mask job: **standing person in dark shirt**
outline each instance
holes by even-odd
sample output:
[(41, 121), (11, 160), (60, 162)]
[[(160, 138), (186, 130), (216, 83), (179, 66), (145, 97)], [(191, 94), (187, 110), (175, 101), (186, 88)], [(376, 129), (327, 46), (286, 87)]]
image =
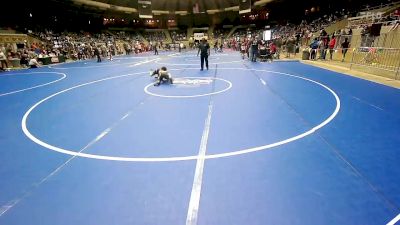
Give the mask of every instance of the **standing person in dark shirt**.
[(252, 62), (256, 62), (256, 61), (258, 54), (258, 50), (260, 42), (261, 41), (256, 40), (258, 39), (256, 38), (252, 41), (251, 46), (251, 60)]
[(158, 44), (159, 43), (155, 42), (153, 48), (154, 46), (154, 55), (158, 55), (159, 54), (158, 51)]
[(95, 47), (94, 52), (94, 54), (97, 58), (97, 62), (101, 62), (101, 60), (100, 51), (98, 47)]
[(218, 49), (218, 42), (217, 40), (214, 44), (214, 52), (217, 53)]
[(342, 49), (342, 53), (343, 57), (342, 58), (342, 62), (344, 62), (345, 57), (349, 47), (350, 47), (350, 43), (348, 42), (348, 38), (345, 38), (345, 40), (341, 45)]
[(208, 57), (210, 54), (210, 47), (204, 37), (198, 47), (199, 48), (197, 56), (200, 54), (201, 60), (201, 71), (203, 71), (204, 65), (204, 61), (206, 62), (206, 66), (207, 70), (209, 69), (208, 62)]

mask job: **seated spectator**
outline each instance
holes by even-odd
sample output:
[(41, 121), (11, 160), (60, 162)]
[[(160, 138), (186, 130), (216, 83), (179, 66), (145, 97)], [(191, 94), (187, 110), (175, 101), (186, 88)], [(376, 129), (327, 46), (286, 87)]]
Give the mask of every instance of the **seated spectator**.
[(28, 54), (24, 53), (22, 55), (21, 54), (20, 65), (24, 67), (28, 67), (29, 62), (28, 59)]
[(0, 56), (1, 70), (5, 71), (8, 67), (7, 59), (5, 53), (2, 51), (0, 51)]
[(40, 67), (40, 65), (37, 60), (35, 56), (34, 58), (31, 58), (29, 62), (29, 67), (32, 68), (36, 68)]
[(271, 42), (269, 45), (270, 50), (271, 54), (275, 54), (277, 52), (277, 48), (274, 42)]

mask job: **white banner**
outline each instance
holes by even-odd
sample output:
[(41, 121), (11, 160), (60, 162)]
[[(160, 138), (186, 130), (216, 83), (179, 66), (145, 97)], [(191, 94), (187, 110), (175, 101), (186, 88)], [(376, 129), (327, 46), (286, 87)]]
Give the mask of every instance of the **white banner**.
[(194, 33), (194, 39), (197, 40), (201, 40), (202, 38), (206, 38), (205, 37), (204, 33)]

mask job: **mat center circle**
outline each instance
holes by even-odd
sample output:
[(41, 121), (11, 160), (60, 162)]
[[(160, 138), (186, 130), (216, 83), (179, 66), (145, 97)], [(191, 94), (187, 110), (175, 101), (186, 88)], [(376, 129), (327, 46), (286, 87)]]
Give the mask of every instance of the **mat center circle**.
[(181, 77), (177, 78), (173, 78), (173, 84), (166, 83), (159, 86), (154, 86), (154, 82), (149, 84), (143, 89), (147, 94), (158, 97), (171, 98), (189, 98), (200, 97), (218, 94), (222, 93), (228, 90), (232, 87), (232, 83), (229, 81), (221, 78), (209, 77)]

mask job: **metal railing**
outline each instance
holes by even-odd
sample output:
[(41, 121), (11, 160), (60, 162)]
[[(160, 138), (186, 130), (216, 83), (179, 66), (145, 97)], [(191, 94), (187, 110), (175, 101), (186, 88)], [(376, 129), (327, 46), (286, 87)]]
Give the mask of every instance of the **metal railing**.
[(352, 55), (350, 63), (350, 70), (353, 65), (358, 65), (377, 69), (384, 70), (395, 73), (395, 79), (399, 79), (400, 55), (400, 49), (388, 48), (363, 47), (365, 48), (359, 48), (353, 49)]
[(352, 47), (374, 47), (395, 48), (400, 48), (400, 33), (398, 32), (388, 32), (390, 33), (386, 33), (379, 35), (381, 36), (357, 35), (337, 35), (336, 38), (336, 43), (335, 48), (339, 48), (342, 42), (343, 43), (345, 39), (346, 37), (350, 43)]
[(400, 81), (400, 48), (387, 48), (365, 47), (361, 47), (359, 48), (354, 48), (344, 49), (338, 48), (332, 49), (323, 49), (309, 50), (311, 54), (315, 54), (315, 60), (323, 60), (329, 63), (329, 61), (336, 62), (345, 67), (349, 67), (350, 70), (357, 70), (369, 73), (392, 78)]
[(365, 12), (366, 12), (374, 10), (381, 9), (387, 7), (396, 6), (394, 5), (400, 4), (400, 1), (397, 1), (393, 2), (389, 2), (391, 3), (377, 5), (370, 7), (365, 7), (360, 11)]

